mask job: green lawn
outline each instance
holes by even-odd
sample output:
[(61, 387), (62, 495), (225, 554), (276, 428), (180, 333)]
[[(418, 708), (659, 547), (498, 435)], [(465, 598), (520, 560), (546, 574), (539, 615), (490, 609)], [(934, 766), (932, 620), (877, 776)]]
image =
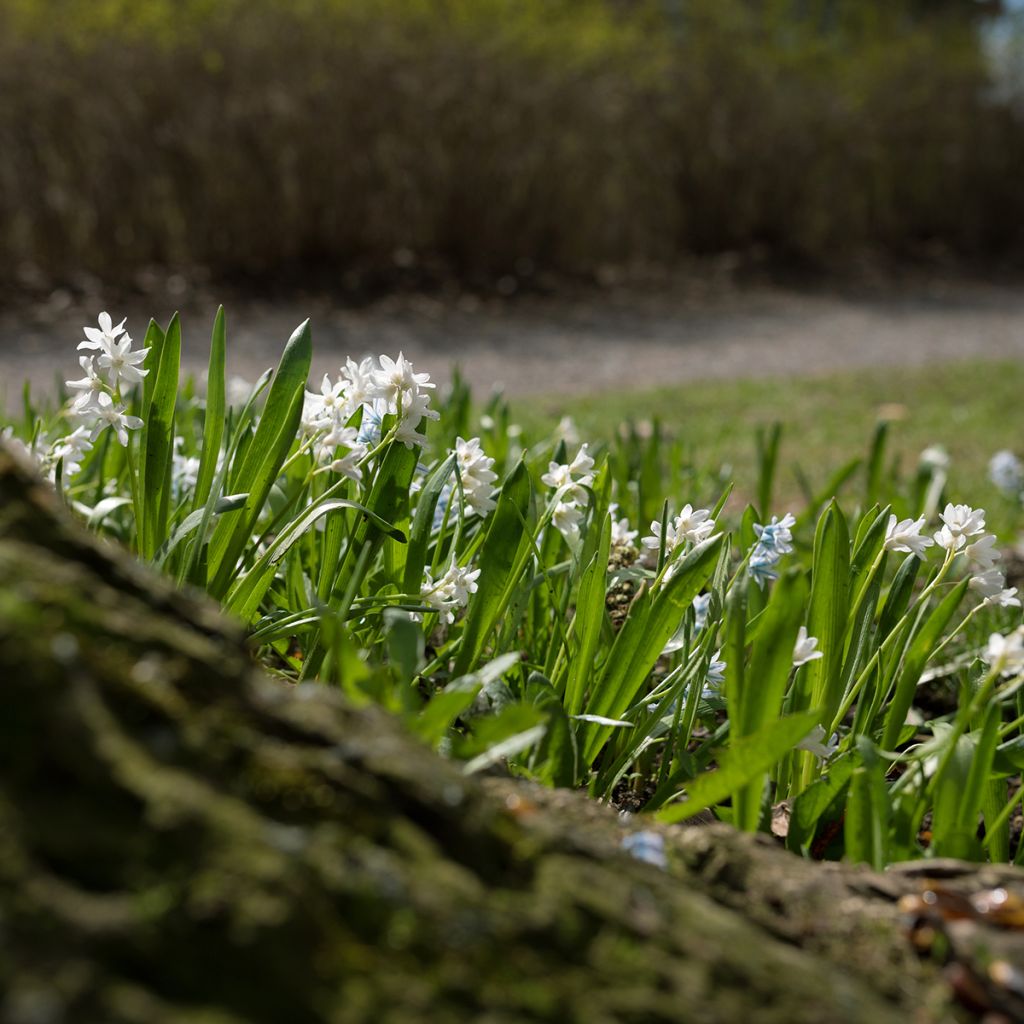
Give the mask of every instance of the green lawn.
[(748, 496), (755, 483), (754, 431), (778, 419), (784, 426), (776, 492), (783, 498), (797, 499), (799, 492), (794, 466), (799, 465), (816, 486), (823, 486), (831, 472), (855, 455), (866, 454), (874, 427), (881, 418), (891, 420), (889, 459), (899, 458), (902, 470), (912, 472), (920, 452), (931, 445), (942, 445), (951, 457), (949, 497), (987, 507), (1003, 529), (1013, 526), (1006, 503), (987, 480), (987, 463), (993, 452), (1006, 447), (1024, 457), (1024, 364), (967, 362), (915, 369), (885, 369), (808, 378), (778, 378), (703, 383), (639, 393), (607, 393), (569, 401), (547, 398), (514, 410), (528, 427), (539, 429), (566, 413), (574, 417), (583, 439), (607, 438), (620, 422), (658, 419), (669, 434), (692, 443), (701, 464), (731, 464), (739, 491)]

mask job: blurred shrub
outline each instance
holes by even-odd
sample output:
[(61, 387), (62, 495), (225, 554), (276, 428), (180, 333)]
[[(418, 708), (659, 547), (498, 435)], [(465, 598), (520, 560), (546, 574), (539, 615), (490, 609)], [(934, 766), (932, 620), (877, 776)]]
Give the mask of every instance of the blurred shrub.
[(57, 278), (84, 269), (110, 278), (147, 264), (208, 266), (217, 275), (391, 267), (397, 252), (436, 262), (458, 273), (504, 273), (524, 264), (585, 273), (606, 262), (663, 261), (684, 253), (760, 248), (802, 260), (826, 263), (865, 248), (903, 255), (936, 244), (964, 257), (1017, 253), (1024, 231), (1019, 183), (1024, 131), (1008, 97), (995, 98), (973, 28), (958, 18), (911, 19), (892, 4), (865, 2), (791, 4), (759, 0), (298, 0), (0, 0), (0, 273), (7, 277), (30, 264)]

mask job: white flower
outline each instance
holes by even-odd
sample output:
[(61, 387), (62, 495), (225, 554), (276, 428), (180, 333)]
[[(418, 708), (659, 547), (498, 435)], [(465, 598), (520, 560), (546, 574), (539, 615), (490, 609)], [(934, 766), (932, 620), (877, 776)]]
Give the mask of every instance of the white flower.
[(421, 587), (421, 597), (424, 603), (438, 611), (443, 621), (450, 623), (454, 621), (454, 612), (468, 605), (469, 596), (478, 590), (477, 580), (480, 574), (480, 569), (472, 570), (468, 567), (462, 568), (452, 561), (444, 575), (437, 580), (433, 580), (429, 570), (425, 570), (425, 579)]
[(115, 327), (108, 312), (101, 312), (98, 317), (99, 329), (88, 327), (83, 328), (87, 340), (79, 343), (78, 350), (96, 350), (109, 353), (115, 345), (117, 338), (124, 333), (125, 318)]
[(226, 404), (232, 408), (244, 406), (252, 392), (253, 384), (238, 374), (230, 376), (226, 384)]
[(578, 429), (572, 417), (568, 416), (563, 416), (555, 428), (554, 432), (554, 436), (556, 440), (560, 441), (564, 440), (567, 445), (579, 444), (579, 434)]
[[(355, 428), (334, 423), (331, 429), (315, 444), (314, 453), (317, 462), (334, 472), (358, 483), (362, 481), (362, 470), (359, 464), (366, 453), (366, 446), (358, 441), (358, 433)], [(350, 449), (345, 453), (339, 456), (338, 448)]]
[(919, 463), (923, 468), (933, 470), (944, 471), (948, 470), (951, 461), (948, 452), (940, 445), (932, 445), (921, 452), (919, 456)]
[(591, 472), (594, 466), (594, 460), (588, 453), (588, 444), (584, 443), (580, 447), (575, 457), (569, 465), (570, 472), (574, 479), (588, 486), (594, 481)]
[(359, 464), (364, 452), (360, 450), (353, 450), (342, 456), (333, 458), (329, 466), (330, 470), (359, 484), (362, 479), (362, 470)]
[(421, 416), (414, 419), (403, 416), (395, 431), (395, 437), (397, 441), (402, 443), (410, 450), (416, 446), (424, 446), (427, 441), (426, 436), (417, 430), (418, 425), (421, 421)]
[(182, 452), (185, 440), (177, 435), (174, 439), (172, 454), (172, 491), (177, 495), (191, 493), (196, 486), (200, 465), (200, 458), (193, 456), (185, 456)]
[(139, 365), (144, 361), (150, 350), (148, 348), (135, 351), (131, 349), (132, 339), (128, 334), (124, 335), (107, 348), (98, 356), (97, 365), (107, 370), (108, 381), (112, 387), (117, 387), (121, 381), (129, 386), (141, 382), (149, 370), (139, 369)]
[(8, 426), (0, 430), (0, 440), (12, 447), (22, 456), (38, 466), (43, 465), (45, 453), (45, 439), (42, 433), (38, 434), (30, 446), (14, 435), (13, 427)]
[(549, 462), (548, 472), (541, 476), (542, 483), (556, 490), (556, 496), (570, 503), (584, 504), (588, 498), (583, 488), (593, 485), (592, 469), (595, 461), (587, 453), (588, 444), (583, 444), (570, 464), (561, 464), (553, 461)]
[(933, 544), (932, 538), (920, 534), (925, 525), (925, 520), (923, 516), (916, 520), (906, 519), (898, 522), (896, 515), (891, 515), (888, 523), (884, 545), (885, 549), (896, 552), (910, 553), (923, 560), (925, 556), (925, 550)]
[(710, 605), (713, 596), (709, 593), (707, 594), (699, 595), (693, 599), (692, 604), (695, 615), (694, 629), (699, 632), (705, 627)]
[(720, 660), (721, 650), (717, 650), (712, 656), (708, 668), (706, 678), (706, 687), (717, 687), (723, 683), (727, 666), (725, 662)]
[(987, 645), (981, 656), (984, 661), (989, 664), (993, 671), (1002, 674), (1007, 674), (1024, 669), (1024, 627), (1019, 627), (1016, 631), (1006, 636), (996, 633), (991, 634)]
[[(435, 388), (427, 373), (416, 373), (408, 360), (400, 352), (397, 361), (381, 354), (378, 366), (369, 370), (369, 383), (361, 382), (359, 387), (364, 387), (370, 399), (378, 399), (385, 403), (386, 410), (401, 417), (396, 429), (396, 438), (410, 449), (414, 446), (425, 444), (427, 438), (416, 430), (423, 418), (438, 419), (440, 414), (429, 408), (430, 396), (421, 390)], [(363, 364), (356, 365), (350, 361), (346, 368), (347, 374), (362, 378), (363, 374)], [(354, 401), (356, 386), (354, 383), (348, 397), (350, 404)]]
[(630, 530), (628, 518), (615, 519), (619, 507), (617, 503), (610, 503), (609, 510), (612, 524), (611, 535), (611, 544), (616, 545), (631, 545), (638, 536), (638, 530)]
[(575, 550), (580, 540), (580, 533), (579, 524), (584, 513), (576, 504), (569, 502), (557, 502), (552, 513), (551, 522), (562, 535), (571, 548)]
[(119, 442), (122, 446), (128, 446), (128, 429), (139, 429), (143, 426), (143, 422), (140, 418), (126, 414), (124, 406), (114, 404), (113, 400), (108, 393), (104, 392), (98, 395), (96, 408), (93, 412), (96, 422), (101, 430), (105, 425), (113, 428)]
[(989, 463), (989, 477), (995, 486), (1004, 492), (1013, 495), (1019, 493), (1024, 485), (1024, 467), (1014, 453), (1008, 450), (1002, 450), (993, 455)]
[(569, 465), (550, 461), (549, 464), (548, 472), (541, 476), (542, 483), (551, 488), (558, 490), (568, 487), (573, 483)]
[(818, 639), (814, 637), (808, 637), (806, 626), (800, 626), (793, 653), (793, 667), (797, 668), (809, 662), (823, 657), (823, 652), (817, 650)]
[(482, 449), (480, 439), (476, 437), (466, 440), (457, 436), (455, 451), (466, 507), (482, 516), (495, 508), (496, 504), (490, 493), (498, 476), (492, 469), (494, 459), (486, 455)]
[(811, 733), (796, 745), (796, 749), (804, 750), (809, 752), (822, 761), (827, 761), (838, 751), (838, 736), (834, 735), (830, 738), (828, 745), (824, 744), (825, 736), (824, 726), (820, 724), (815, 726)]
[(986, 572), (992, 568), (998, 560), (999, 554), (995, 547), (996, 537), (992, 534), (986, 534), (965, 548), (965, 553), (971, 566), (975, 572), (982, 573)]
[(985, 604), (1000, 607), (1021, 607), (1021, 600), (1016, 596), (1017, 588), (1005, 589), (1006, 580), (1002, 572), (994, 567), (971, 578), (968, 587), (978, 593), (983, 599)]
[[(640, 543), (646, 548), (656, 552), (661, 550), (662, 544), (662, 523), (656, 520), (651, 522), (651, 534), (642, 538)], [(664, 549), (667, 557), (671, 555), (680, 542), (677, 536), (673, 520), (665, 523), (664, 542)]]
[(944, 525), (934, 536), (935, 543), (949, 551), (959, 551), (966, 543), (966, 538), (983, 533), (985, 526), (985, 513), (983, 509), (973, 509), (967, 505), (956, 505), (948, 504), (940, 515)]
[(433, 389), (436, 385), (431, 383), (429, 373), (415, 373), (412, 365), (400, 351), (397, 361), (386, 355), (380, 355), (379, 366), (371, 371), (370, 396), (385, 399), (395, 412), (399, 400), (406, 401), (411, 397), (418, 395), (421, 388)]
[(348, 357), (345, 366), (341, 368), (339, 382), (344, 384), (344, 388), (350, 408), (350, 415), (360, 406), (365, 404), (373, 399), (374, 387), (374, 366), (372, 358), (366, 356), (358, 363)]
[(70, 409), (71, 415), (82, 415), (98, 407), (97, 396), (106, 390), (106, 385), (96, 372), (95, 367), (95, 356), (79, 356), (79, 362), (85, 376), (78, 380), (64, 382), (70, 390), (80, 392), (72, 402)]
[(53, 449), (51, 457), (54, 463), (63, 459), (62, 477), (69, 477), (77, 474), (81, 468), (81, 462), (87, 452), (92, 449), (91, 430), (85, 426), (79, 426), (69, 434), (57, 441)]
[(677, 544), (683, 541), (689, 541), (696, 544), (704, 540), (714, 532), (715, 524), (708, 509), (695, 509), (688, 503), (675, 518), (673, 524)]

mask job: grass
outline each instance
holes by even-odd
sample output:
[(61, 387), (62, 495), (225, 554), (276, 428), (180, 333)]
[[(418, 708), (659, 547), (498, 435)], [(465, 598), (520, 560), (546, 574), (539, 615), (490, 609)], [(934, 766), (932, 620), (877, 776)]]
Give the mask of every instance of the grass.
[[(573, 417), (583, 438), (610, 439), (620, 422), (657, 420), (668, 434), (693, 447), (704, 463), (729, 466), (738, 491), (734, 505), (753, 496), (758, 472), (754, 432), (778, 420), (783, 427), (777, 492), (780, 502), (803, 500), (794, 467), (799, 466), (815, 484), (823, 485), (836, 468), (854, 456), (867, 454), (868, 441), (878, 421), (890, 421), (889, 451), (905, 470), (913, 470), (922, 451), (935, 444), (943, 446), (951, 458), (951, 489), (997, 512), (1003, 501), (987, 479), (986, 464), (995, 450), (1019, 448), (1024, 432), (1024, 365), (1018, 362), (967, 362), (915, 368), (877, 369), (803, 378), (770, 378), (706, 382), (635, 393), (610, 392), (571, 400), (544, 398), (516, 407), (516, 414), (530, 433), (547, 431), (563, 414)], [(1008, 513), (1000, 519), (1006, 531), (1016, 518)]]

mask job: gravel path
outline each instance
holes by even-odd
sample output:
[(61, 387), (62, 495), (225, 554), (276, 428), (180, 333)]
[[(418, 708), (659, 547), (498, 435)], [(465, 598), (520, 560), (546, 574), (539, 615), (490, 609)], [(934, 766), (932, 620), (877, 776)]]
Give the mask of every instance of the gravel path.
[[(706, 295), (662, 292), (610, 293), (569, 300), (530, 299), (491, 305), (466, 300), (452, 305), (425, 298), (395, 299), (359, 310), (340, 308), (323, 300), (269, 304), (251, 301), (228, 303), (229, 370), (251, 380), (275, 361), (292, 329), (307, 315), (313, 319), (316, 376), (337, 366), (344, 355), (403, 351), (417, 366), (443, 381), (457, 362), (478, 395), (500, 385), (509, 395), (558, 395), (663, 386), (700, 379), (821, 373), (865, 366), (913, 366), (941, 360), (1024, 358), (1024, 288), (943, 284), (883, 293), (808, 293), (775, 289), (716, 290)], [(16, 400), (26, 376), (37, 387), (51, 387), (56, 374), (72, 376), (81, 324), (95, 321), (95, 311), (54, 301), (51, 305), (0, 313), (0, 379), (8, 404)], [(200, 299), (182, 302), (186, 367), (203, 372), (213, 308)], [(141, 339), (149, 313), (165, 320), (174, 306), (160, 301), (146, 308), (125, 308), (134, 338)]]

